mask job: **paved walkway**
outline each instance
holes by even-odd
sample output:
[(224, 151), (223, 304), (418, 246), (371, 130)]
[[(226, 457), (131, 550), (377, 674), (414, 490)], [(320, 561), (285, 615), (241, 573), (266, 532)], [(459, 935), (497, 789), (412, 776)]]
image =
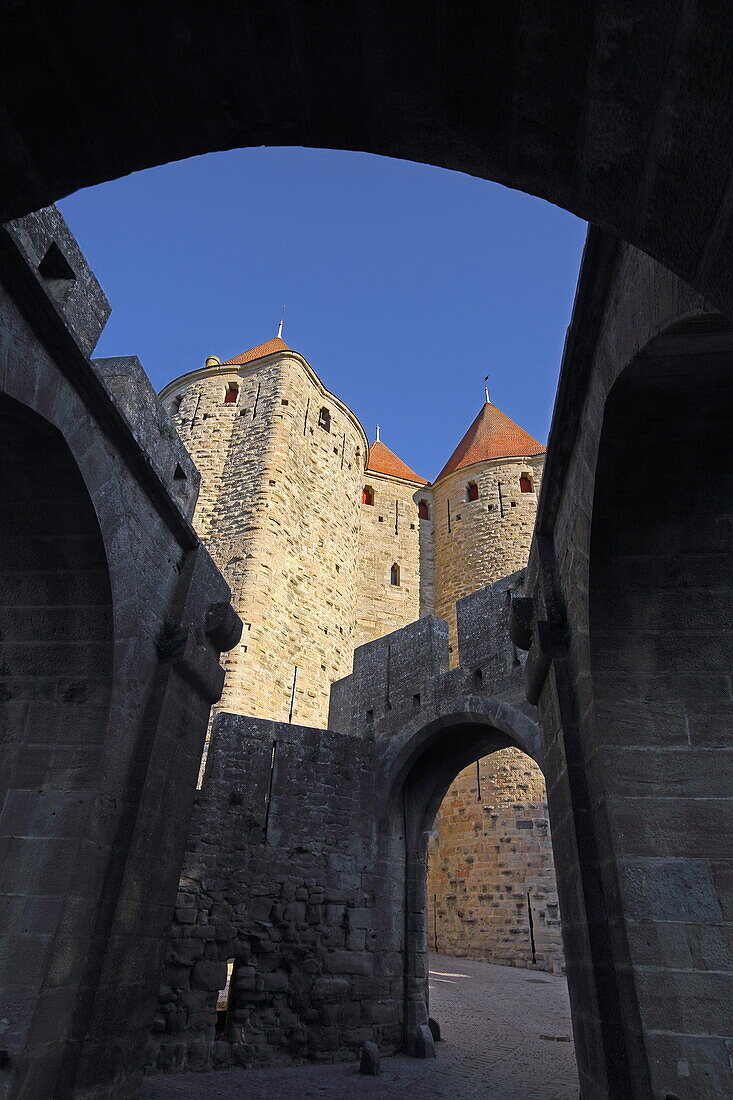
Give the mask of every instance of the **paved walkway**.
[(231, 1070), (147, 1078), (137, 1100), (357, 1100), (577, 1100), (578, 1090), (565, 979), (547, 974), (431, 955), (431, 1014), (440, 1022), (443, 1037), (436, 1060), (423, 1061), (401, 1056), (382, 1059), (382, 1073), (376, 1078), (359, 1076), (353, 1065), (304, 1066), (263, 1070)]

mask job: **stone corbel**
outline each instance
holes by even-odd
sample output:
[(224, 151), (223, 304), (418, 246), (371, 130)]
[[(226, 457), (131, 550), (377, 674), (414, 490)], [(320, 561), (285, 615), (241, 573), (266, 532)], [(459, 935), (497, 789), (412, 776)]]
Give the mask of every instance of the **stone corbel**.
[(199, 545), (184, 567), (180, 597), (181, 615), (178, 623), (169, 624), (162, 630), (157, 649), (162, 662), (168, 663), (211, 705), (221, 697), (225, 673), (219, 663), (219, 654), (237, 645), (242, 635), (243, 624), (228, 600), (218, 600), (207, 604), (204, 597), (207, 590), (212, 596), (218, 590), (227, 595), (229, 591), (208, 555)]
[(527, 597), (516, 597), (511, 600), (509, 620), (509, 631), (513, 644), (518, 648), (528, 652), (524, 673), (526, 694), (529, 702), (536, 707), (553, 659), (563, 656), (567, 649), (567, 634), (565, 623), (537, 618), (534, 599)]

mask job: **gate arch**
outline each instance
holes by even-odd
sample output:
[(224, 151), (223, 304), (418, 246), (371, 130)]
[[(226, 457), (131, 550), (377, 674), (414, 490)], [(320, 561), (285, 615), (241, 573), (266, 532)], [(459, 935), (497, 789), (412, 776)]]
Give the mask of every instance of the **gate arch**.
[(538, 195), (618, 234), (671, 268), (722, 308), (733, 308), (726, 227), (731, 219), (729, 132), (733, 98), (733, 68), (730, 64), (733, 17), (726, 4), (711, 5), (704, 15), (679, 4), (672, 16), (653, 4), (638, 5), (632, 17), (621, 0), (545, 5), (470, 3), (396, 8), (385, 0), (367, 0), (359, 5), (311, 4), (307, 0), (211, 6), (201, 0), (154, 10), (115, 3), (60, 5), (46, 1), (35, 4), (32, 19), (21, 6), (4, 13), (3, 119), (2, 220), (18, 216), (81, 188), (158, 164), (212, 151), (267, 144), (360, 150), (451, 168)]
[[(539, 728), (522, 710), (499, 699), (477, 694), (447, 701), (442, 711), (412, 721), (385, 750), (381, 747), (381, 767), (385, 794), (381, 809), (380, 830), (384, 852), (392, 851), (389, 860), (392, 875), (400, 876), (404, 887), (402, 955), (404, 980), (403, 1003), (403, 1046), (409, 1053), (424, 1053), (424, 1028), (428, 1022), (428, 958), (426, 877), (429, 834), (441, 803), (452, 782), (465, 767), (495, 751), (510, 747), (519, 748), (540, 765), (541, 740)], [(401, 850), (394, 851), (395, 837), (400, 837)]]
[[(686, 1062), (691, 1076), (685, 1087), (702, 1094), (724, 1092), (731, 1082), (722, 1038), (710, 1037), (711, 1053), (700, 1059), (700, 1035), (726, 1033), (725, 1013), (706, 1014), (705, 1004), (724, 1004), (730, 984), (730, 959), (720, 955), (713, 967), (694, 944), (715, 940), (732, 902), (730, 847), (731, 729), (733, 714), (728, 677), (733, 657), (729, 612), (733, 585), (733, 479), (728, 438), (733, 411), (733, 327), (720, 315), (688, 316), (653, 338), (619, 375), (606, 398), (596, 466), (590, 545), (588, 601), (588, 655), (592, 686), (591, 715), (583, 734), (603, 824), (603, 918), (607, 924), (613, 966), (627, 977), (617, 985), (623, 1033), (607, 1036), (631, 1053), (638, 1095), (676, 1093), (680, 1082), (670, 1067)], [(589, 920), (601, 919), (590, 905)]]

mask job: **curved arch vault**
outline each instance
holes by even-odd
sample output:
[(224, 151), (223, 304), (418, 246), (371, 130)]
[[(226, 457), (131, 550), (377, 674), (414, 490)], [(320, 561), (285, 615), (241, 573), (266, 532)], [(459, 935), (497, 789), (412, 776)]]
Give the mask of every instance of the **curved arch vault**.
[[(728, 332), (708, 328), (712, 308), (733, 312), (730, 121), (733, 116), (732, 11), (723, 1), (699, 6), (601, 0), (593, 4), (437, 4), (404, 10), (383, 0), (321, 6), (304, 0), (212, 6), (193, 0), (186, 5), (58, 4), (10, 5), (3, 16), (1, 216), (20, 216), (82, 187), (165, 161), (230, 147), (278, 144), (356, 149), (443, 165), (539, 195), (604, 228), (591, 230), (564, 359), (525, 597), (515, 608), (514, 637), (528, 648), (524, 684), (540, 715), (582, 1094), (585, 1098), (728, 1094), (732, 1026), (715, 1007), (730, 1003), (731, 958), (724, 941), (731, 912), (730, 804), (715, 787), (730, 745), (721, 732), (730, 718), (729, 684), (718, 664), (731, 642), (709, 593), (730, 597), (729, 548), (714, 541), (730, 525), (724, 496), (707, 488), (725, 483), (718, 418), (730, 409)], [(188, 461), (173, 442), (148, 455), (125, 416), (153, 405), (114, 391), (117, 368), (88, 362), (93, 342), (77, 298), (55, 305), (41, 269), (50, 221), (32, 220), (0, 232), (0, 269), (14, 339), (3, 343), (3, 384), (10, 396), (58, 423), (93, 500), (110, 572), (117, 660), (105, 775), (115, 787), (97, 874), (110, 890), (92, 893), (98, 950), (87, 964), (83, 990), (54, 1011), (76, 1039), (62, 1050), (24, 1044), (41, 1017), (20, 1021), (0, 1071), (28, 1091), (125, 1089), (139, 1071), (148, 1004), (168, 905), (151, 906), (145, 942), (129, 913), (156, 877), (143, 856), (153, 833), (165, 838), (164, 872), (172, 879), (190, 799), (198, 740), (217, 689), (216, 654), (234, 636), (205, 610), (228, 600), (184, 519), (194, 497), (171, 496), (169, 460)], [(204, 796), (248, 843), (247, 872), (257, 884), (270, 838), (287, 836), (289, 859), (304, 870), (299, 888), (286, 878), (278, 899), (239, 896), (200, 886), (201, 836), (192, 833), (178, 931), (205, 905), (229, 958), (225, 927), (274, 1000), (286, 991), (288, 970), (254, 965), (272, 953), (271, 927), (309, 951), (329, 904), (339, 911), (338, 939), (307, 991), (322, 1004), (380, 993), (371, 1026), (384, 1046), (397, 1046), (418, 1022), (422, 974), (408, 972), (400, 928), (370, 922), (369, 897), (395, 912), (404, 904), (404, 837), (377, 828), (372, 809), (388, 778), (378, 751), (396, 718), (374, 649), (376, 696), (335, 689), (333, 719), (352, 733), (323, 737), (271, 723), (222, 722)], [(642, 534), (661, 537), (670, 516), (683, 543), (677, 577), (704, 577), (703, 558), (715, 555), (713, 579), (690, 587), (681, 634), (700, 621), (716, 642), (669, 655), (669, 627), (654, 620), (665, 599), (658, 573), (630, 607), (619, 579)], [(656, 745), (679, 757), (680, 773), (651, 776), (652, 794), (618, 790), (623, 768), (608, 765), (613, 749), (646, 752)], [(222, 985), (219, 960), (182, 933), (169, 964), (187, 969), (201, 1014)], [(343, 803), (324, 819), (324, 790), (315, 783), (296, 812), (282, 792), (318, 770), (340, 777)], [(625, 456), (657, 471), (653, 508), (639, 510), (617, 475)], [(152, 557), (163, 571), (152, 586), (125, 552), (142, 530), (158, 532)], [(314, 1054), (314, 1038), (298, 1019), (300, 989), (280, 1024), (291, 1051)], [(646, 450), (635, 438), (610, 462), (625, 410), (652, 426)], [(711, 379), (718, 401), (705, 397), (691, 420), (681, 412), (691, 380)], [(159, 1042), (160, 1069), (190, 1056), (185, 1042)], [(244, 968), (233, 985), (248, 1021), (253, 1011)], [(305, 826), (323, 829), (325, 869), (318, 866)], [(655, 698), (670, 661), (680, 676), (663, 701)], [(130, 491), (123, 523), (110, 504), (120, 484)], [(673, 479), (659, 469), (654, 444), (669, 451)], [(51, 236), (68, 260), (80, 261), (54, 226)], [(347, 853), (336, 833), (360, 821)], [(123, 679), (140, 687), (124, 702), (116, 693)], [(629, 744), (624, 704), (632, 708), (636, 741)], [(509, 705), (530, 715), (518, 690)], [(680, 713), (685, 719), (683, 740), (673, 743)], [(380, 822), (401, 810), (388, 799)], [(690, 881), (698, 906), (684, 909)], [(81, 284), (106, 316), (87, 277)], [(703, 472), (692, 452), (710, 459)]]

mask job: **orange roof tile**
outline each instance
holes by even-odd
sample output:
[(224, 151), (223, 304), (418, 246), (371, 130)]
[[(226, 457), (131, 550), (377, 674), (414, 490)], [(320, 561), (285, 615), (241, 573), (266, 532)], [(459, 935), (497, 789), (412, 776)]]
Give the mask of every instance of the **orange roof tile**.
[(370, 446), (366, 470), (376, 473), (380, 473), (425, 485), (427, 481), (415, 473), (384, 444), (380, 441), (376, 441)]
[(547, 449), (538, 442), (494, 405), (487, 401), (484, 405), (435, 481), (465, 467), (481, 462), (500, 458), (532, 456), (544, 453)]
[(223, 365), (243, 365), (279, 351), (287, 351), (292, 350), (288, 346), (280, 337), (276, 337), (226, 361)]

